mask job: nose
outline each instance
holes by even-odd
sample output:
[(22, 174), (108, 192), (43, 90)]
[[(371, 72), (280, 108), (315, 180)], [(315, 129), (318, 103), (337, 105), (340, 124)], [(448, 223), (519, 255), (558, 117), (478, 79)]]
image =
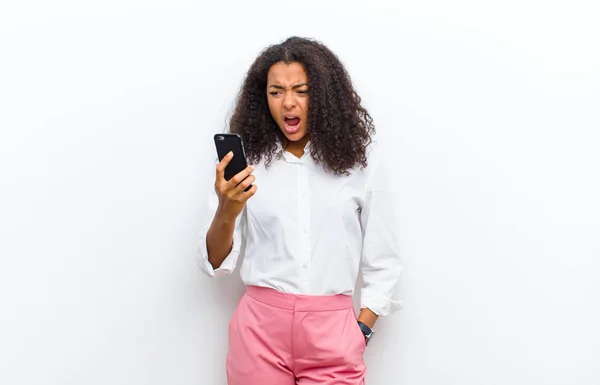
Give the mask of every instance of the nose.
[(283, 103), (283, 107), (287, 110), (290, 110), (294, 108), (296, 104), (293, 92), (286, 92), (284, 95)]

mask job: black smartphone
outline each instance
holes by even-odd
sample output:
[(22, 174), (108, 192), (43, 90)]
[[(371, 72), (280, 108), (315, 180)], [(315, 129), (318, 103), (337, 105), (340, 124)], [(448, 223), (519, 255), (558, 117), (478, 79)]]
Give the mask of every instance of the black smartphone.
[(231, 151), (234, 155), (230, 162), (225, 169), (224, 176), (225, 180), (229, 180), (237, 174), (247, 168), (247, 162), (244, 150), (241, 136), (237, 134), (223, 133), (214, 135), (214, 139), (219, 161), (220, 161)]

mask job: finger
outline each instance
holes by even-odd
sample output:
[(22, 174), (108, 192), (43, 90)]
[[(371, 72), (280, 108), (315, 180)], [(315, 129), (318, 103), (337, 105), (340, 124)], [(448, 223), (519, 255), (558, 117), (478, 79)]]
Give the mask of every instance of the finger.
[(232, 178), (231, 178), (230, 182), (233, 186), (237, 186), (238, 185), (250, 175), (254, 170), (253, 166), (248, 166), (247, 168), (237, 174)]
[(243, 194), (245, 201), (246, 201), (256, 194), (256, 192), (258, 187), (257, 185), (252, 185), (248, 190), (248, 191), (243, 192)]
[(244, 192), (244, 194), (246, 197), (246, 199), (248, 199), (253, 196), (254, 196), (258, 188), (258, 186), (256, 185), (252, 185), (250, 189), (248, 191)]
[(245, 191), (256, 179), (257, 178), (253, 175), (249, 175), (249, 176), (237, 185), (236, 190), (240, 193)]
[(227, 153), (217, 165), (216, 168), (216, 174), (217, 180), (221, 180), (224, 179), (224, 172), (226, 167), (230, 162), (233, 157), (233, 152), (231, 151)]
[(256, 193), (258, 186), (256, 185), (250, 185), (247, 191), (242, 190), (240, 191), (235, 193), (231, 198), (239, 203), (244, 204)]

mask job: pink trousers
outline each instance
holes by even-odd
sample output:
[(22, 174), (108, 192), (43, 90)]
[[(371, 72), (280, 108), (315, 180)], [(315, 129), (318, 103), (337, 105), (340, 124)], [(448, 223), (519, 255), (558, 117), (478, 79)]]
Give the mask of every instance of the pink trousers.
[(365, 340), (356, 320), (351, 297), (346, 295), (311, 296), (282, 293), (271, 289), (253, 286), (249, 286), (242, 298), (231, 320), (229, 327), (229, 346), (227, 360), (227, 376), (229, 385), (363, 385), (366, 371), (363, 355), (365, 348)]

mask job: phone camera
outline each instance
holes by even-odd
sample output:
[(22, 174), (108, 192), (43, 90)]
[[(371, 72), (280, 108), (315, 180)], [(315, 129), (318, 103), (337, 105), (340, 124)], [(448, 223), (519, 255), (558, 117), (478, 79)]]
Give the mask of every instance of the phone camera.
[(224, 140), (224, 136), (220, 135), (218, 137), (217, 135), (217, 140)]

